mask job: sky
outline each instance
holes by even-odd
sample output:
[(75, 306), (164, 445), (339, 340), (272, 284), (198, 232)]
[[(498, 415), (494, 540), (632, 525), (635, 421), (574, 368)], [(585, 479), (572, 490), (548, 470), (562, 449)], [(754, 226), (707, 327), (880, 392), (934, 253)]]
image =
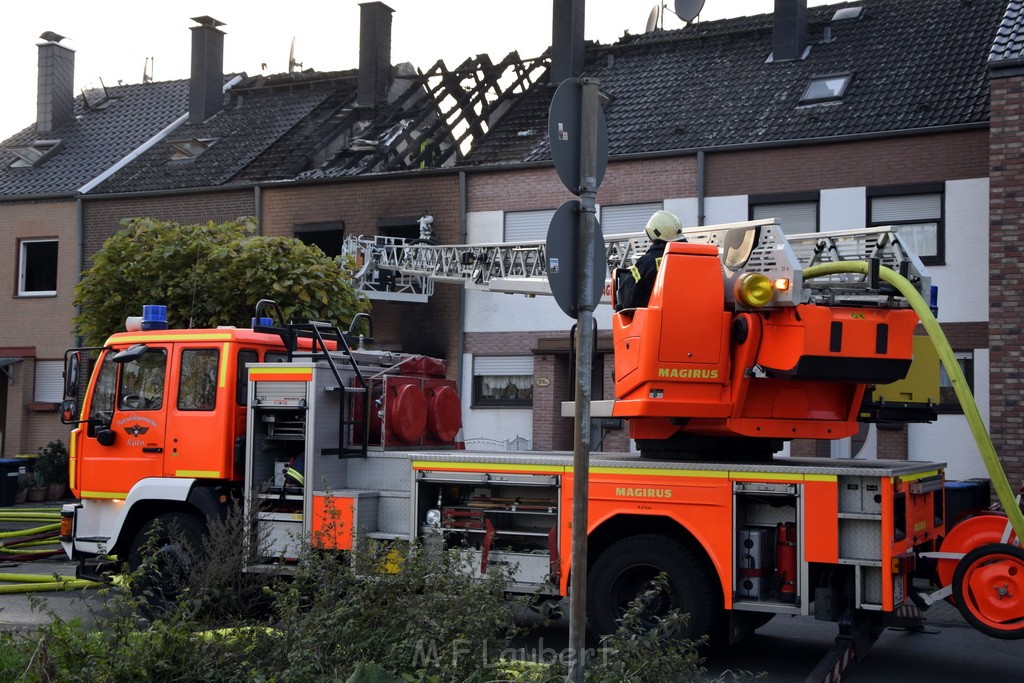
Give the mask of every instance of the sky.
[[(189, 78), (192, 17), (210, 16), (225, 24), (225, 73), (269, 74), (287, 71), (290, 47), (294, 39), (296, 60), (306, 68), (324, 71), (351, 69), (358, 65), (359, 0), (284, 0), (272, 3), (256, 0), (175, 0), (169, 1), (82, 0), (5, 1), (0, 8), (0, 69), (4, 74), (0, 112), (0, 141), (35, 122), (38, 45), (40, 34), (50, 30), (66, 37), (62, 44), (75, 50), (75, 94), (87, 86), (141, 83), (148, 58), (155, 81)], [(515, 49), (524, 58), (539, 56), (551, 42), (551, 0), (384, 0), (392, 10), (392, 63), (409, 62), (425, 71), (441, 58), (452, 69), (467, 57), (487, 53), (496, 61)], [(611, 44), (627, 32), (642, 33), (658, 0), (587, 0), (585, 10), (585, 38)], [(775, 0), (705, 0), (700, 21), (772, 12)], [(665, 2), (664, 29), (680, 28), (686, 24), (672, 13), (675, 2)], [(809, 6), (828, 4), (827, 0), (809, 0)]]

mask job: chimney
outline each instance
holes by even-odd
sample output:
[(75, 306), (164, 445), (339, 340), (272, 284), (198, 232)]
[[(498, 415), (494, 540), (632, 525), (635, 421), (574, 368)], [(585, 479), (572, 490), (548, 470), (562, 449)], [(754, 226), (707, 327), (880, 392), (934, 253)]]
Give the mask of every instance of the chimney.
[(74, 121), (74, 96), (73, 92), (74, 74), (74, 50), (58, 44), (64, 37), (48, 31), (39, 36), (46, 42), (38, 43), (38, 62), (37, 117), (36, 127), (38, 133), (44, 133), (56, 130)]
[(380, 2), (366, 2), (360, 4), (360, 33), (359, 64), (357, 80), (357, 108), (372, 108), (387, 102), (391, 71), (391, 26), (393, 9)]
[(807, 0), (775, 0), (773, 46), (773, 61), (782, 61), (800, 59), (807, 45), (806, 35), (807, 23)]
[(584, 33), (585, 0), (553, 0), (552, 46), (551, 53), (551, 83), (557, 85), (567, 78), (579, 76), (583, 73), (585, 44)]
[(223, 107), (224, 98), (223, 89), (224, 83), (223, 60), (224, 33), (218, 29), (223, 23), (208, 16), (202, 16), (191, 19), (201, 25), (192, 28), (192, 48), (189, 102), (189, 123), (201, 123), (220, 111)]

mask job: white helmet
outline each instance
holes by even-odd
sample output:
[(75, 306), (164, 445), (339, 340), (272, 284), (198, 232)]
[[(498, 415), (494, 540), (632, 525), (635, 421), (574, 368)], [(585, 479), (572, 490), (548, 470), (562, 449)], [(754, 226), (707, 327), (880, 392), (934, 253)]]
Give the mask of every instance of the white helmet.
[(679, 238), (682, 234), (682, 229), (680, 221), (673, 213), (665, 210), (658, 210), (650, 217), (644, 229), (651, 240), (659, 240), (670, 241)]

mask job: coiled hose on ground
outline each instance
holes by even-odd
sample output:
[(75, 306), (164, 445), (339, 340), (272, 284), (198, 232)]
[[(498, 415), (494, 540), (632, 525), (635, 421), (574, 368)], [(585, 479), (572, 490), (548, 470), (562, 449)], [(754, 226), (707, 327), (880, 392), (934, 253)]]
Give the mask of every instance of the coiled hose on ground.
[[(53, 508), (20, 508), (14, 510), (0, 511), (0, 522), (47, 522), (40, 526), (27, 529), (0, 531), (0, 562), (22, 562), (43, 559), (64, 553), (59, 544), (60, 511)], [(95, 582), (65, 576), (16, 573), (0, 573), (0, 595), (44, 591), (62, 591), (98, 586)]]

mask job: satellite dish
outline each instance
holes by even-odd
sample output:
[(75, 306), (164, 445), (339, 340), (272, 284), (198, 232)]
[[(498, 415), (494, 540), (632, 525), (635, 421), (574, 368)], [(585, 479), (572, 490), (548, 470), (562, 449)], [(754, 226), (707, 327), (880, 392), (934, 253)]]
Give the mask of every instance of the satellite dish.
[(661, 11), (661, 5), (656, 3), (653, 7), (648, 18), (644, 33), (651, 33), (657, 29)]
[(700, 13), (705, 3), (705, 0), (675, 0), (675, 12), (678, 17), (688, 23), (692, 22)]
[(304, 65), (301, 63), (296, 61), (295, 56), (295, 37), (293, 37), (291, 43), (288, 60), (288, 72), (289, 74), (293, 73), (296, 67), (301, 67)]

